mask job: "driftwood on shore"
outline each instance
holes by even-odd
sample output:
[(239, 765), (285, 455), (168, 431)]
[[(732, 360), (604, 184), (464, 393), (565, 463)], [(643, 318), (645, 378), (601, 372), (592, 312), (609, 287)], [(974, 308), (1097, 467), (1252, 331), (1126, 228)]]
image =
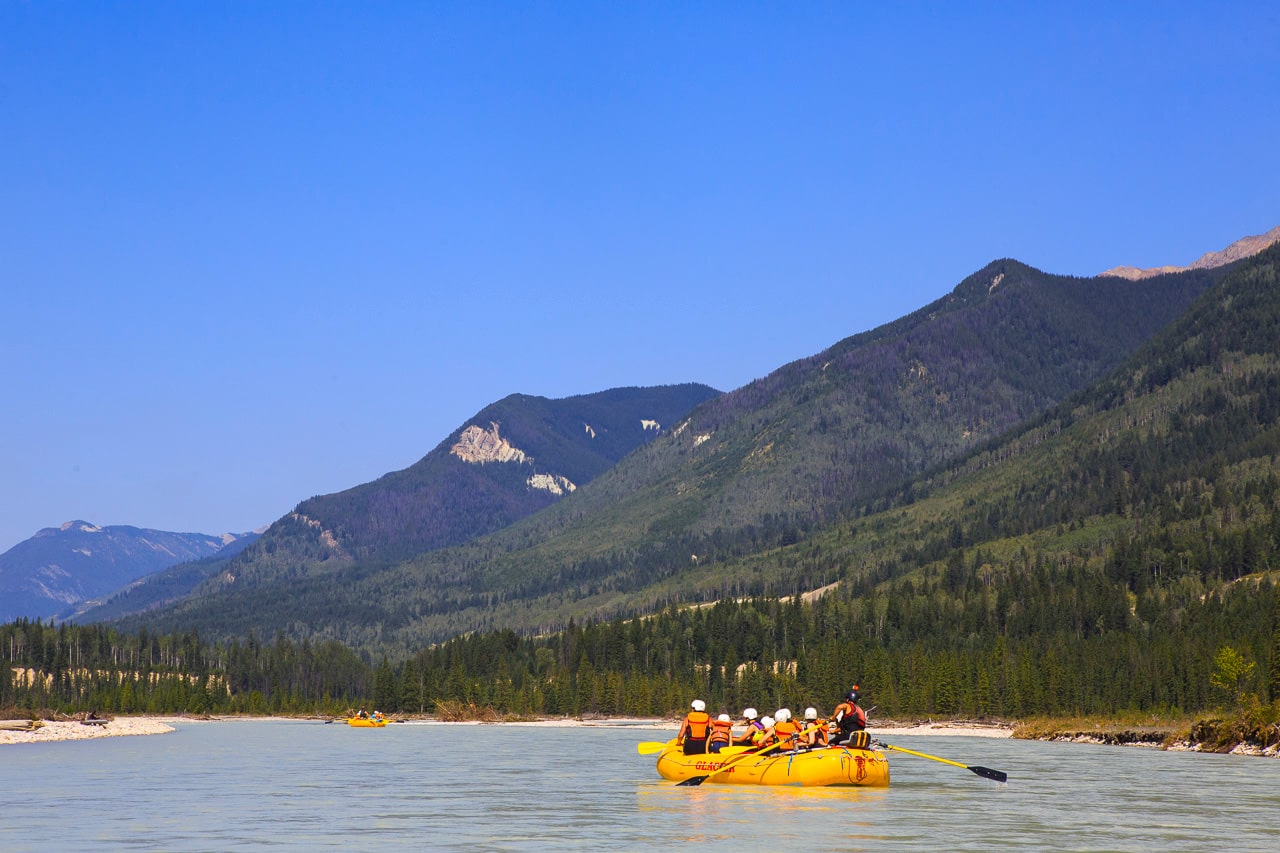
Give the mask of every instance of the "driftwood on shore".
[(41, 720), (10, 720), (0, 721), (0, 731), (33, 731), (45, 725)]

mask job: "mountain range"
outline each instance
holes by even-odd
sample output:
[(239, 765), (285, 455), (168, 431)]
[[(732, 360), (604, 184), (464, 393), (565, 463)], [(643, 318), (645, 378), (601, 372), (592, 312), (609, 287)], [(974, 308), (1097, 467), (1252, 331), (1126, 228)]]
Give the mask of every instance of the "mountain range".
[[(756, 594), (789, 595), (815, 590), (851, 577), (849, 564), (812, 544), (853, 522), (910, 502), (932, 475), (1096, 384), (1177, 319), (1244, 261), (1131, 281), (1111, 276), (1078, 279), (1048, 274), (1013, 260), (1000, 260), (963, 279), (947, 296), (893, 323), (852, 337), (728, 394), (711, 397), (613, 466), (541, 510), (504, 527), (505, 515), (479, 538), (416, 540), (404, 549), (401, 534), (379, 542), (382, 507), (357, 499), (327, 502), (323, 524), (302, 508), (256, 546), (174, 605), (123, 622), (161, 630), (197, 628), (203, 635), (286, 634), (339, 639), (358, 646), (402, 653), (460, 633), (508, 626), (532, 632), (553, 629), (573, 619), (647, 613), (673, 602)], [(493, 454), (510, 461), (529, 453), (513, 435), (478, 417), (432, 452)], [(269, 542), (289, 543), (282, 558), (270, 552)], [(571, 479), (564, 468), (536, 472)]]
[[(789, 408), (769, 409), (766, 394), (730, 407), (723, 395), (700, 405), (598, 477), (518, 522), (477, 539), (388, 563), (354, 560), (343, 566), (244, 564), (245, 585), (219, 571), (185, 599), (111, 625), (0, 625), (1, 645), (17, 667), (44, 668), (50, 677), (29, 682), (0, 674), (0, 699), (16, 706), (245, 712), (340, 708), (362, 701), (393, 711), (476, 708), (519, 714), (669, 714), (697, 695), (718, 709), (766, 702), (821, 706), (857, 682), (886, 717), (1099, 715), (1149, 719), (1237, 706), (1237, 716), (1223, 723), (1258, 745), (1274, 743), (1275, 701), (1280, 689), (1280, 245), (1222, 267), (1176, 316), (1099, 374), (1031, 416), (905, 478), (869, 485), (865, 496), (812, 513), (779, 513), (724, 485), (759, 465), (758, 445), (736, 456), (707, 427), (781, 430)], [(1052, 308), (1029, 333), (1026, 319), (990, 326), (994, 275), (979, 297), (869, 335), (861, 346), (901, 341), (953, 310), (967, 327), (1002, 340), (979, 373), (1035, 348), (1012, 343), (1029, 334), (1053, 364), (1065, 353), (1096, 350), (1084, 323), (1081, 341), (1039, 331), (1064, 328), (1062, 294), (1036, 304)], [(1095, 306), (1087, 281), (1027, 275), (1031, 287), (1075, 293), (1077, 306)], [(521, 465), (505, 432), (463, 443), (453, 442)], [(1131, 291), (1143, 311), (1141, 294), (1168, 296), (1196, 283), (1157, 275)], [(801, 486), (824, 467), (792, 452), (780, 477)], [(941, 415), (932, 430), (909, 424), (905, 446), (911, 449), (949, 426)], [(703, 526), (738, 512), (760, 523)], [(890, 371), (879, 382), (902, 394), (901, 374)], [(879, 418), (888, 418), (894, 394), (881, 390)], [(824, 392), (794, 383), (810, 400)]]
[(1263, 234), (1248, 236), (1234, 242), (1223, 250), (1204, 254), (1189, 266), (1183, 267), (1166, 265), (1158, 267), (1141, 269), (1131, 266), (1120, 266), (1104, 271), (1101, 276), (1114, 276), (1134, 280), (1143, 279), (1174, 272), (1179, 272), (1189, 269), (1208, 269), (1222, 266), (1235, 261), (1254, 256), (1274, 244), (1280, 241), (1280, 225)]
[(254, 586), (266, 578), (288, 578), (329, 573), (357, 565), (392, 564), (435, 549), (455, 545), (511, 524), (572, 494), (702, 402), (721, 393), (705, 385), (685, 384), (645, 388), (621, 388), (556, 400), (513, 393), (478, 412), (414, 465), (343, 492), (310, 498), (268, 528), (260, 541), (232, 560), (210, 559), (161, 572), (106, 600), (73, 614), (78, 621), (110, 619), (155, 608), (185, 598), (204, 583), (213, 592), (233, 583), (237, 589)]
[(55, 527), (45, 528), (0, 555), (0, 622), (19, 618), (48, 618), (95, 597), (115, 592), (134, 581), (168, 567), (218, 554), (233, 555), (257, 538), (257, 533), (211, 535), (196, 533), (177, 533), (126, 526), (99, 526), (78, 519)]

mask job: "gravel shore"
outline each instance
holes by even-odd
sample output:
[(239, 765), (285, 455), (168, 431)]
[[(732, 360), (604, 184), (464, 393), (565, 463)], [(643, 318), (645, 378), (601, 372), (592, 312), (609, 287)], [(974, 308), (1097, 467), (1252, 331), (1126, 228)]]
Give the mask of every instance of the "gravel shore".
[(76, 721), (46, 721), (42, 726), (31, 731), (0, 731), (0, 745), (91, 739), (120, 736), (160, 734), (174, 731), (173, 726), (169, 724), (175, 718), (147, 717), (120, 717), (101, 725), (86, 725)]
[[(77, 721), (45, 722), (43, 726), (32, 731), (0, 731), (0, 745), (91, 739), (120, 736), (161, 734), (173, 731), (175, 723), (191, 723), (208, 721), (184, 717), (139, 717), (117, 717), (103, 725), (85, 725)], [(1012, 728), (1007, 726), (941, 722), (915, 725), (873, 725), (868, 728), (873, 736), (925, 735), (1006, 738), (1012, 736)], [(433, 721), (411, 721), (411, 724), (460, 725), (498, 725), (544, 727), (622, 727), (640, 730), (673, 731), (679, 727), (679, 721), (629, 718), (602, 718), (598, 719), (555, 719), (521, 722), (479, 723), (444, 723)], [(229, 717), (214, 719), (229, 722), (265, 718)]]

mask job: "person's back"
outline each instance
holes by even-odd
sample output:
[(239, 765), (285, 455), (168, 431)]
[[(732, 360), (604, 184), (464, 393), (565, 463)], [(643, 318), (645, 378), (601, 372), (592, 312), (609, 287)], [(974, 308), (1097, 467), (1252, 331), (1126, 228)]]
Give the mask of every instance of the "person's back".
[(710, 732), (708, 738), (708, 753), (718, 753), (724, 747), (730, 745), (732, 738), (732, 721), (728, 714), (721, 713), (717, 719), (710, 722)]
[(866, 716), (864, 711), (859, 707), (858, 702), (860, 695), (856, 684), (837, 706), (833, 715), (833, 720), (837, 723), (838, 729), (836, 743), (841, 744), (848, 743), (850, 738), (854, 733), (866, 730)]
[(776, 740), (774, 731), (775, 727), (775, 722), (773, 718), (767, 715), (760, 720), (760, 729), (752, 733), (752, 747), (757, 750), (770, 745)]
[(743, 735), (734, 739), (732, 743), (736, 745), (753, 745), (758, 736), (766, 729), (758, 718), (758, 711), (754, 708), (748, 708), (743, 711), (744, 718), (741, 724), (745, 729)]
[(782, 745), (782, 749), (792, 749), (799, 745), (798, 736), (803, 728), (793, 719), (789, 709), (781, 708), (775, 714), (775, 723), (773, 729), (774, 735)]
[(800, 739), (801, 744), (809, 749), (828, 746), (827, 726), (824, 720), (819, 719), (817, 711), (813, 706), (805, 709), (804, 725)]
[(710, 728), (710, 717), (705, 711), (705, 702), (696, 699), (691, 704), (691, 711), (687, 714), (677, 735), (677, 740), (682, 744), (684, 755), (707, 753), (707, 740)]

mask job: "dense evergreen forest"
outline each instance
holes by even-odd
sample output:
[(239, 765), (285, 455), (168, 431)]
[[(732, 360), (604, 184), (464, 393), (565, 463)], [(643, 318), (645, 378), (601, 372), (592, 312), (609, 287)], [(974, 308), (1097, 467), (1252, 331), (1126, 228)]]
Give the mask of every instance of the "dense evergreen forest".
[(7, 710), (76, 712), (87, 711), (134, 713), (260, 713), (337, 712), (371, 692), (370, 668), (359, 656), (337, 642), (294, 643), (283, 636), (266, 645), (254, 639), (211, 645), (192, 632), (164, 636), (143, 631), (127, 635), (99, 625), (80, 626), (21, 620), (0, 626), (0, 661), (0, 714)]
[[(1250, 698), (1280, 700), (1280, 587), (1266, 577), (1205, 582), (1192, 574), (1146, 586), (1135, 598), (1128, 567), (1142, 546), (1129, 545), (1099, 569), (1080, 559), (1051, 563), (1023, 553), (1009, 563), (994, 567), (977, 552), (968, 571), (954, 559), (946, 570), (846, 598), (724, 600), (710, 607), (672, 607), (657, 616), (577, 626), (541, 639), (501, 631), (450, 640), (394, 666), (385, 657), (375, 666), (334, 641), (294, 643), (286, 638), (207, 645), (195, 634), (121, 635), (98, 626), (58, 626), (22, 621), (0, 627), (0, 708), (63, 711), (234, 713), (339, 713), (361, 704), (406, 713), (432, 712), (442, 702), (466, 703), (518, 715), (667, 715), (683, 708), (696, 695), (715, 708), (735, 712), (747, 705), (831, 708), (854, 681), (881, 717), (957, 716), (1015, 718), (1036, 715), (1110, 714), (1130, 710), (1188, 714)], [(1267, 559), (1277, 551), (1274, 540), (1264, 548)]]

